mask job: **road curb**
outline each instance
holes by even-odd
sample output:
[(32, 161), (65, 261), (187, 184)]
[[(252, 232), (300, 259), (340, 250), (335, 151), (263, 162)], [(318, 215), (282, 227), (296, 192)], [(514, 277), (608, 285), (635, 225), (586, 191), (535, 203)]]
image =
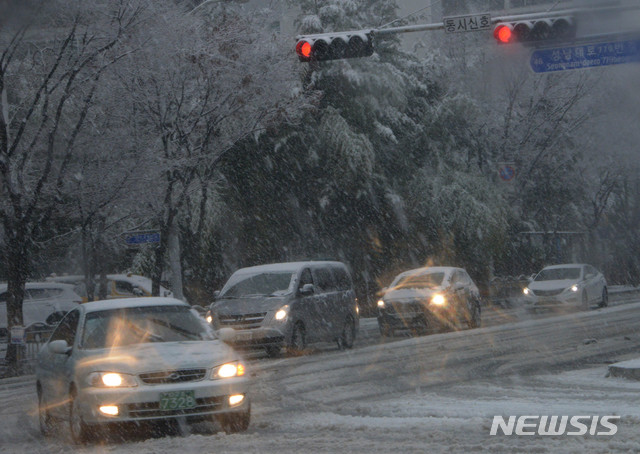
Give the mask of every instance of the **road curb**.
[(640, 381), (640, 359), (636, 359), (613, 364), (609, 366), (609, 376), (626, 378)]

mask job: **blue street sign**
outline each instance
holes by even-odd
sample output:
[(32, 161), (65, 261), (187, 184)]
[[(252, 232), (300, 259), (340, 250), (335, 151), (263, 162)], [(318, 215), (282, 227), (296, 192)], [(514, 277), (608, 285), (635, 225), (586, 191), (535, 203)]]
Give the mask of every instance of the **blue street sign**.
[(128, 232), (124, 234), (125, 238), (125, 243), (130, 246), (141, 245), (139, 244), (160, 243), (160, 233), (156, 231), (147, 231), (145, 232)]
[(530, 64), (533, 71), (539, 73), (586, 68), (640, 62), (640, 39), (596, 43), (557, 48), (535, 50), (531, 55)]

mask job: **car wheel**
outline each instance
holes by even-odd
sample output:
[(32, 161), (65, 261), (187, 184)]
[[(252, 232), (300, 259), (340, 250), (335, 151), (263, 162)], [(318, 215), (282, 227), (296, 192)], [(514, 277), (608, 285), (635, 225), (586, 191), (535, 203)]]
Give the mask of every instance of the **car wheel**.
[(338, 349), (352, 349), (355, 337), (355, 325), (353, 319), (350, 317), (348, 317), (345, 322), (341, 336), (338, 340)]
[(46, 402), (42, 393), (41, 385), (39, 384), (37, 385), (38, 405), (39, 425), (41, 433), (45, 438), (51, 435), (53, 431), (53, 419), (50, 414)]
[(288, 347), (288, 353), (292, 355), (298, 355), (302, 354), (306, 347), (306, 335), (303, 323), (295, 323), (292, 334), (290, 343)]
[(69, 398), (69, 426), (71, 439), (74, 444), (83, 444), (88, 442), (90, 438), (90, 428), (83, 420), (78, 408), (78, 402), (75, 390), (72, 389)]
[(247, 411), (238, 413), (233, 413), (223, 414), (218, 416), (218, 420), (223, 430), (228, 434), (238, 433), (246, 431), (248, 429), (250, 422), (250, 406)]
[(281, 350), (281, 346), (276, 346), (270, 345), (272, 346), (266, 346), (265, 349), (266, 354), (268, 357), (273, 358), (279, 356)]
[(481, 323), (481, 309), (480, 302), (476, 300), (471, 302), (469, 312), (470, 310), (469, 317), (467, 323), (469, 328), (472, 329), (480, 327)]
[(601, 301), (599, 305), (601, 307), (607, 307), (608, 305), (608, 292), (606, 287), (603, 287), (602, 293), (602, 297)]
[(585, 289), (582, 294), (582, 309), (584, 310), (588, 310), (590, 309), (589, 304), (588, 295)]
[(394, 335), (394, 330), (388, 324), (384, 323), (379, 323), (379, 327), (381, 336), (384, 337), (393, 337)]

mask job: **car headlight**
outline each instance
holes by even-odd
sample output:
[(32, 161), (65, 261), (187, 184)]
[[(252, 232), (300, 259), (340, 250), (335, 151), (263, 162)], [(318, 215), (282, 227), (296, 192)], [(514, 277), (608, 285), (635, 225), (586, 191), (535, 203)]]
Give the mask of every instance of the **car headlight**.
[(579, 289), (578, 285), (576, 284), (575, 284), (571, 286), (570, 289), (573, 292), (577, 292)]
[(381, 298), (380, 300), (378, 300), (377, 305), (379, 308), (383, 308), (385, 307), (385, 303)]
[(531, 293), (530, 289), (527, 287), (526, 286), (523, 290), (523, 294), (526, 295), (530, 295)]
[(133, 375), (113, 372), (93, 372), (88, 375), (87, 382), (91, 387), (107, 387), (111, 388), (118, 387), (136, 387), (137, 383)]
[(446, 303), (446, 298), (441, 294), (437, 294), (433, 296), (431, 300), (431, 303), (438, 306), (444, 306)]
[(207, 323), (212, 324), (213, 320), (213, 316), (210, 310), (206, 312), (205, 321), (206, 319)]
[(211, 379), (220, 379), (236, 377), (243, 376), (245, 373), (245, 368), (243, 364), (238, 361), (235, 362), (227, 363), (213, 368), (211, 375)]
[(275, 320), (280, 321), (285, 321), (288, 315), (289, 307), (290, 306), (286, 305), (277, 310), (274, 316)]

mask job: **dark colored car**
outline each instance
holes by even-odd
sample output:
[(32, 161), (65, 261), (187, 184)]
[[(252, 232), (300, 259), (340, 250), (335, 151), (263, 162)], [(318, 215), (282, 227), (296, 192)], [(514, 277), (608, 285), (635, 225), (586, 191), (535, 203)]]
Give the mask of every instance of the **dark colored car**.
[(392, 336), (396, 330), (409, 330), (416, 334), (436, 330), (457, 329), (461, 324), (472, 328), (480, 326), (481, 317), (481, 306), (478, 288), (464, 269), (451, 267), (426, 267), (410, 270), (399, 274), (384, 292), (383, 296), (378, 302), (378, 322), (382, 336)]

